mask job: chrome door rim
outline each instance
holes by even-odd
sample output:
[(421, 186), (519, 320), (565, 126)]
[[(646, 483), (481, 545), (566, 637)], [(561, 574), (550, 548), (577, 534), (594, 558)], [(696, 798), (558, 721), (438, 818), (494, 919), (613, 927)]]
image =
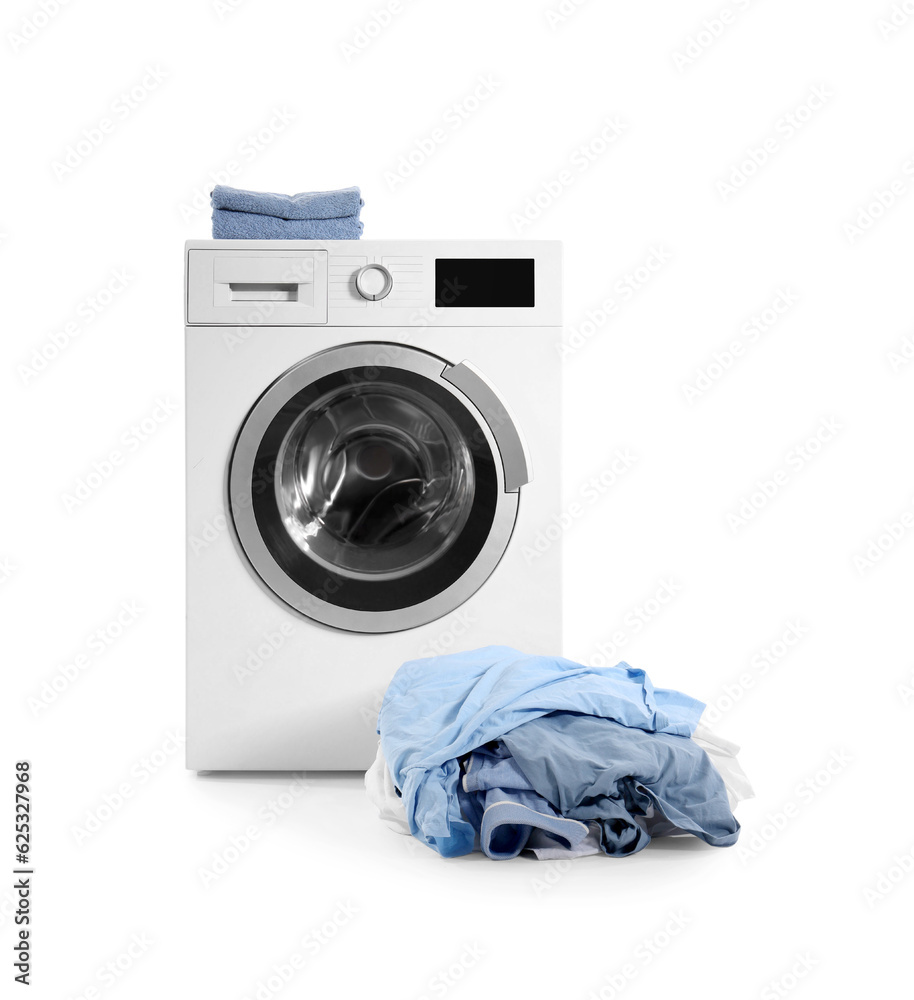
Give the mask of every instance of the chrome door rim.
[[(239, 542), (254, 572), (277, 598), (303, 616), (342, 630), (367, 633), (392, 632), (416, 627), (440, 618), (460, 607), (483, 585), (499, 563), (510, 541), (518, 511), (518, 492), (506, 492), (502, 458), (495, 438), (483, 415), (463, 392), (442, 376), (454, 366), (436, 355), (395, 343), (369, 342), (330, 348), (296, 364), (276, 379), (255, 403), (242, 424), (231, 454), (228, 480), (230, 513)], [(257, 453), (267, 428), (290, 399), (320, 378), (353, 368), (385, 368), (394, 368), (425, 377), (450, 394), (473, 419), (491, 451), (497, 480), (496, 507), (488, 536), (473, 563), (453, 584), (427, 599), (410, 606), (386, 611), (370, 611), (348, 608), (320, 599), (292, 579), (278, 564), (263, 539), (255, 516), (252, 486), (252, 474)]]

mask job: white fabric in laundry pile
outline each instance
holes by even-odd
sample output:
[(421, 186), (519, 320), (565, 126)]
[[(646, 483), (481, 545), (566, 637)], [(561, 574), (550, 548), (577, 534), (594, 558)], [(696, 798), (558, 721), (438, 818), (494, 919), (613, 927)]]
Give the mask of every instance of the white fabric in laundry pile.
[(404, 806), (396, 788), (381, 750), (379, 741), (376, 758), (365, 774), (365, 786), (368, 797), (378, 810), (380, 819), (395, 832), (409, 836), (410, 832)]
[(533, 851), (538, 860), (563, 860), (603, 853), (601, 846), (601, 831), (599, 825), (596, 821), (589, 821), (588, 826), (588, 833), (582, 841), (574, 847), (568, 847), (548, 835), (544, 830), (534, 830), (527, 842), (526, 849)]
[(754, 791), (737, 758), (739, 746), (714, 733), (709, 726), (700, 720), (691, 738), (699, 746), (705, 751), (724, 781), (731, 810), (741, 801), (754, 797)]
[[(740, 747), (718, 735), (704, 722), (700, 721), (691, 738), (708, 756), (723, 780), (731, 810), (739, 802), (754, 796), (753, 789), (737, 758)], [(365, 773), (365, 786), (368, 797), (378, 810), (380, 819), (393, 831), (406, 836), (410, 834), (405, 808), (390, 773), (379, 742), (375, 760)], [(571, 849), (542, 831), (534, 830), (525, 849), (532, 850), (539, 860), (557, 860), (602, 853), (597, 823), (590, 822), (588, 836), (576, 847)], [(686, 835), (660, 817), (646, 817), (651, 836), (681, 836)]]

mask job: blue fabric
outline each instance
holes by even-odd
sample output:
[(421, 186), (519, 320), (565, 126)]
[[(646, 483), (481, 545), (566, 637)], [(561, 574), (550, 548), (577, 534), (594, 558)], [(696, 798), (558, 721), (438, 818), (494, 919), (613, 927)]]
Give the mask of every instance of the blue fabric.
[(481, 649), (407, 662), (400, 667), (386, 691), (377, 721), (382, 750), (396, 785), (400, 789), (411, 833), (446, 858), (472, 852), (476, 835), (475, 827), (462, 816), (458, 794), (459, 765), (457, 758), (504, 736), (521, 724), (555, 711), (583, 712), (644, 730), (691, 736), (705, 704), (676, 691), (653, 687), (646, 674), (623, 663), (611, 668), (588, 667), (563, 658), (526, 655), (510, 647), (492, 646)]
[(482, 791), (494, 788), (508, 788), (532, 791), (533, 786), (521, 770), (505, 745), (500, 741), (494, 741), (468, 755), (463, 761), (463, 773), (461, 783), (463, 789), (468, 792)]
[(713, 846), (730, 846), (737, 841), (740, 825), (731, 813), (724, 782), (703, 749), (687, 737), (665, 733), (649, 733), (603, 718), (562, 711), (533, 719), (507, 732), (502, 739), (515, 766), (519, 767), (536, 791), (565, 816), (585, 822), (596, 819), (602, 827), (601, 847), (608, 855), (628, 855), (641, 850), (651, 841), (651, 832), (679, 830), (692, 834)]
[(283, 239), (314, 240), (357, 240), (363, 231), (363, 223), (355, 216), (330, 219), (298, 220), (286, 220), (268, 215), (213, 209), (212, 234), (214, 239)]
[(502, 743), (496, 743), (470, 754), (464, 763), (465, 769), (458, 793), (462, 811), (478, 833), (479, 848), (490, 858), (500, 860), (516, 857), (525, 847), (534, 829), (545, 832), (570, 849), (576, 849), (587, 836), (588, 825), (572, 819), (561, 817), (549, 803), (535, 791)]
[(214, 209), (270, 216), (286, 220), (326, 220), (358, 215), (364, 203), (357, 186), (336, 190), (316, 192), (304, 192), (293, 195), (238, 189), (223, 185), (216, 185), (212, 191), (211, 202)]
[(364, 229), (359, 217), (363, 201), (357, 187), (321, 192), (303, 192), (292, 196), (269, 192), (257, 192), (217, 185), (212, 191), (211, 200), (213, 209), (212, 230), (215, 239), (292, 239), (317, 240), (358, 239)]

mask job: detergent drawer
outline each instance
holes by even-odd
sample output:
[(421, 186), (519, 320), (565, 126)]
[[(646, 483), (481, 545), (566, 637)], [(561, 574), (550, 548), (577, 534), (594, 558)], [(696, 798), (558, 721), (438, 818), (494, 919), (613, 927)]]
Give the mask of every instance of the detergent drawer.
[(249, 250), (189, 249), (188, 253), (187, 324), (258, 326), (301, 325), (327, 324), (328, 316), (328, 253), (324, 250)]

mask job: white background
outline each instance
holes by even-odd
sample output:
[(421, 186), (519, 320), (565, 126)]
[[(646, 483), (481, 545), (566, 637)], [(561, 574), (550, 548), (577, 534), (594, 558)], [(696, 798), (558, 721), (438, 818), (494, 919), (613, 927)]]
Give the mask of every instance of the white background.
[[(4, 480), (2, 523), (6, 796), (13, 801), (13, 761), (30, 757), (35, 775), (35, 987), (38, 997), (273, 996), (297, 948), (305, 958), (281, 996), (470, 996), (769, 996), (850, 997), (891, 989), (910, 946), (911, 863), (912, 596), (914, 308), (912, 297), (914, 18), (884, 2), (584, 2), (556, 18), (557, 3), (401, 0), (383, 29), (361, 35), (382, 3), (167, 0), (152, 5), (72, 0), (48, 18), (34, 0), (4, 7), (2, 267)], [(356, 775), (308, 775), (303, 794), (286, 795), (292, 775), (196, 778), (168, 735), (183, 732), (182, 241), (209, 236), (208, 192), (217, 178), (239, 187), (288, 192), (360, 185), (366, 238), (551, 238), (565, 241), (566, 340), (581, 335), (564, 358), (566, 498), (566, 656), (623, 658), (718, 708), (717, 730), (739, 743), (758, 797), (740, 806), (741, 844), (726, 851), (683, 840), (658, 844), (628, 860), (589, 857), (566, 868), (530, 860), (443, 859), (379, 824)], [(75, 508), (64, 499), (116, 447), (126, 459)], [(635, 459), (594, 501), (583, 499), (588, 479), (610, 472), (618, 448)], [(11, 893), (1, 889), (3, 978), (13, 979)], [(744, 331), (782, 291), (796, 301), (756, 338)], [(69, 666), (74, 679), (37, 711), (32, 700)], [(669, 258), (640, 285), (637, 270), (655, 247)], [(208, 887), (200, 879), (217, 854), (235, 861)], [(648, 602), (665, 580), (678, 592), (662, 607)], [(134, 448), (131, 428), (147, 418), (155, 430)], [(239, 853), (231, 847), (253, 824), (260, 836)], [(10, 805), (2, 865), (13, 868)], [(427, 155), (416, 152), (436, 128), (446, 135)], [(120, 95), (138, 86), (141, 99), (125, 114)], [(803, 637), (790, 648), (777, 642), (793, 624)], [(616, 309), (583, 325), (610, 298)], [(90, 814), (106, 818), (83, 837)], [(522, 214), (538, 198), (535, 222)]]

